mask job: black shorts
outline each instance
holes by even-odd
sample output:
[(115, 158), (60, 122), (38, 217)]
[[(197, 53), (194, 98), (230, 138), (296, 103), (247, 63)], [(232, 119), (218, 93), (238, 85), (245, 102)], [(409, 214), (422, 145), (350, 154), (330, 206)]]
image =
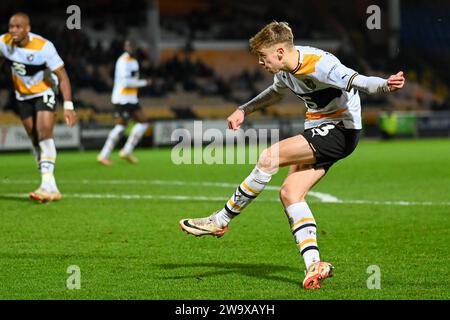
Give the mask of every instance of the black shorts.
[(35, 116), (38, 111), (48, 111), (55, 112), (56, 108), (56, 98), (54, 94), (47, 94), (43, 96), (21, 101), (17, 99), (17, 112), (19, 116), (22, 120), (26, 119), (26, 118)]
[(337, 161), (346, 157), (352, 153), (356, 147), (358, 143), (361, 130), (353, 129), (346, 129), (342, 123), (335, 124), (331, 123), (324, 123), (317, 127), (305, 130), (302, 134), (308, 142), (314, 152), (316, 159), (316, 163), (312, 166), (315, 168), (323, 167), (326, 171)]
[(133, 116), (134, 112), (141, 109), (141, 106), (138, 104), (116, 104), (114, 105), (115, 109), (115, 116), (118, 117), (122, 118), (126, 120), (130, 120)]

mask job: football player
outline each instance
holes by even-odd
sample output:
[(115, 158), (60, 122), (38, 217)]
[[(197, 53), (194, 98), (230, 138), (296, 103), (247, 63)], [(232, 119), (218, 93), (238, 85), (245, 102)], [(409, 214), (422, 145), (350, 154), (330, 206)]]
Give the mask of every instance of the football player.
[(114, 85), (112, 96), (112, 102), (115, 106), (116, 110), (116, 125), (110, 132), (106, 141), (100, 153), (97, 157), (97, 161), (101, 164), (108, 166), (113, 165), (110, 159), (110, 155), (116, 144), (125, 130), (130, 118), (136, 122), (124, 146), (119, 152), (119, 156), (124, 159), (133, 164), (139, 162), (132, 153), (135, 147), (138, 143), (147, 129), (148, 125), (145, 114), (138, 102), (138, 88), (149, 85), (151, 81), (144, 79), (139, 79), (139, 64), (136, 58), (137, 48), (136, 43), (131, 40), (126, 40), (124, 44), (124, 52), (118, 59), (115, 66)]
[(386, 79), (362, 75), (344, 65), (332, 54), (316, 48), (304, 46), (294, 46), (292, 30), (286, 22), (271, 22), (250, 39), (250, 48), (258, 57), (259, 64), (275, 76), (273, 84), (247, 103), (238, 107), (227, 119), (229, 128), (234, 130), (239, 129), (245, 118), (253, 112), (278, 102), (286, 91), (291, 90), (307, 108), (304, 133), (282, 140), (263, 151), (253, 171), (237, 188), (222, 209), (205, 218), (189, 219), (182, 219), (179, 223), (183, 230), (197, 236), (207, 235), (220, 236), (225, 233), (231, 220), (238, 216), (247, 205), (260, 194), (280, 167), (289, 166), (289, 172), (280, 190), (280, 198), (289, 222), (297, 247), (305, 262), (306, 270), (303, 287), (307, 289), (315, 289), (320, 288), (322, 281), (332, 275), (333, 267), (330, 263), (322, 261), (320, 257), (316, 231), (317, 225), (313, 215), (305, 199), (308, 192), (327, 172), (333, 164), (351, 154), (357, 145), (362, 126), (359, 91), (372, 94), (393, 92), (402, 88), (405, 82), (403, 72), (399, 72)]
[(40, 202), (55, 201), (61, 198), (54, 176), (54, 169), (57, 154), (53, 137), (53, 131), (55, 119), (56, 102), (55, 93), (52, 88), (57, 81), (64, 100), (64, 116), (66, 124), (72, 128), (76, 122), (76, 116), (72, 100), (71, 84), (65, 69), (63, 61), (51, 41), (31, 32), (30, 19), (27, 14), (20, 12), (10, 17), (9, 24), (9, 29), (7, 33), (0, 36), (0, 56), (11, 66), (12, 78), (18, 107), (17, 111), (22, 121), (24, 127), (32, 142), (34, 152), (41, 174), (41, 184), (37, 190), (29, 193), (30, 198)]

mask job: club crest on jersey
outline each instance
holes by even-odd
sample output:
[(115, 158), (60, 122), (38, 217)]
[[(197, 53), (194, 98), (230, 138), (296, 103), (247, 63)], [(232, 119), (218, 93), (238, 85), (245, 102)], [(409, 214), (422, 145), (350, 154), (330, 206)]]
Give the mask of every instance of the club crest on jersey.
[(303, 82), (308, 88), (312, 90), (316, 89), (317, 86), (316, 85), (311, 79), (304, 79)]
[(34, 59), (34, 55), (32, 54), (28, 54), (26, 57), (29, 62), (32, 62)]

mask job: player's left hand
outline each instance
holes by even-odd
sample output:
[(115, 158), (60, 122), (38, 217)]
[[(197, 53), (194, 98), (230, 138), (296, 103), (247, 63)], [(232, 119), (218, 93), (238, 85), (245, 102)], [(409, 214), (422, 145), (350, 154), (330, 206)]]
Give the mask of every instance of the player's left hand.
[(401, 89), (404, 85), (405, 84), (405, 80), (404, 76), (403, 71), (401, 71), (394, 75), (392, 75), (388, 78), (387, 83), (391, 92), (394, 91)]
[(66, 123), (69, 127), (73, 127), (76, 123), (77, 122), (77, 118), (76, 114), (74, 110), (64, 110), (64, 118)]

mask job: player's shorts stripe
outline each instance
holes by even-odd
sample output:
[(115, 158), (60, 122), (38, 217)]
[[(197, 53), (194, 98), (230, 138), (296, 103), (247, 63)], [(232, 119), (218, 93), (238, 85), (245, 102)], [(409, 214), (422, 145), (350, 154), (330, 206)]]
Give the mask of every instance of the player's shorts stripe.
[(316, 246), (310, 246), (304, 249), (300, 252), (302, 256), (303, 255), (304, 255), (305, 252), (309, 250), (315, 250), (319, 251), (319, 248)]
[(346, 87), (345, 91), (348, 91), (346, 92), (350, 91), (352, 83), (354, 79), (358, 74), (359, 73), (354, 73), (350, 78)]
[(296, 230), (294, 229), (300, 224), (307, 221), (311, 221), (315, 223), (315, 222), (314, 218), (303, 218), (294, 223), (291, 227), (292, 230)]
[(224, 207), (226, 211), (230, 214), (234, 216), (236, 216), (240, 213), (238, 212), (234, 212), (230, 210), (227, 206), (226, 204)]
[(259, 192), (251, 188), (244, 182), (242, 184), (243, 187), (252, 193), (256, 195), (257, 195), (261, 192)]
[(238, 189), (241, 194), (248, 198), (252, 199), (256, 198), (256, 196), (252, 196), (245, 192), (244, 192), (240, 186), (238, 186)]
[(310, 223), (306, 223), (308, 224), (304, 224), (297, 228), (292, 232), (294, 235), (300, 230), (307, 227), (313, 227), (317, 228), (316, 224)]
[(317, 151), (313, 145), (313, 144), (309, 142), (308, 141), (309, 145), (315, 154), (317, 153)]

